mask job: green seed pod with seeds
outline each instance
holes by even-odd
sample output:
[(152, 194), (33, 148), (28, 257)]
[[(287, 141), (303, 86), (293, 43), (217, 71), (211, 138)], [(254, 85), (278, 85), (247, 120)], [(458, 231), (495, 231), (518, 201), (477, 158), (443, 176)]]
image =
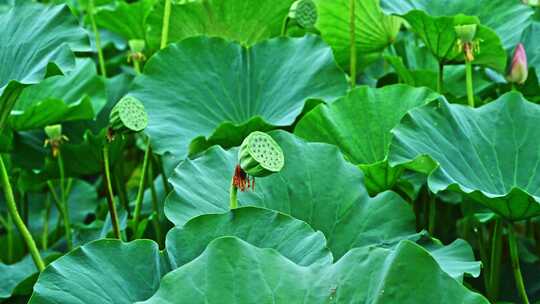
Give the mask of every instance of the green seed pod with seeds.
[(284, 165), (284, 155), (282, 149), (274, 139), (266, 133), (255, 131), (245, 138), (240, 148), (238, 155), (240, 166), (249, 176), (258, 177), (263, 177), (280, 171)]
[(128, 45), (129, 45), (131, 51), (137, 53), (143, 52), (145, 48), (145, 41), (143, 40), (137, 39), (133, 39), (128, 41)]
[(318, 18), (317, 8), (315, 3), (311, 0), (298, 0), (293, 3), (289, 11), (289, 18), (294, 19), (298, 24), (300, 26), (307, 29), (312, 29), (315, 25)]
[(50, 141), (51, 140), (61, 140), (62, 138), (62, 126), (59, 124), (55, 124), (57, 125), (50, 125), (45, 127), (44, 130)]
[(477, 29), (477, 25), (475, 24), (467, 24), (465, 25), (458, 25), (454, 27), (456, 34), (462, 43), (471, 43), (474, 41), (476, 34)]
[(131, 96), (125, 96), (115, 105), (111, 112), (109, 119), (109, 126), (114, 132), (121, 133), (130, 133), (139, 132), (145, 129), (148, 123), (148, 116), (142, 103), (137, 99)]

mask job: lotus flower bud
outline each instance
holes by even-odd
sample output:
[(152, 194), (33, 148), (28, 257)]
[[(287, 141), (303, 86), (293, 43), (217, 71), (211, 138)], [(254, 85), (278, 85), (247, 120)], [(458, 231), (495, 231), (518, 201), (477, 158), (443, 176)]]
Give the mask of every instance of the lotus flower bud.
[(527, 80), (528, 74), (528, 69), (527, 58), (525, 50), (522, 44), (520, 42), (515, 48), (509, 72), (507, 76), (507, 80), (512, 83), (523, 84)]
[(241, 169), (251, 176), (256, 177), (263, 177), (280, 171), (284, 165), (284, 155), (282, 149), (272, 137), (265, 133), (257, 131), (250, 134), (241, 144), (238, 156)]
[(59, 124), (57, 124), (55, 125), (46, 126), (44, 129), (44, 130), (50, 141), (57, 141), (62, 139), (62, 126)]
[(302, 28), (311, 29), (315, 26), (318, 16), (317, 12), (317, 8), (315, 4), (312, 0), (298, 0), (293, 3), (290, 9), (289, 14), (289, 18), (294, 19)]
[(144, 40), (136, 39), (131, 39), (133, 40), (129, 40), (128, 44), (130, 48), (131, 51), (135, 53), (142, 53), (145, 48), (145, 42)]
[(142, 103), (134, 97), (130, 96), (125, 96), (114, 106), (110, 114), (109, 121), (110, 129), (118, 133), (130, 133), (139, 132), (145, 129), (148, 123), (148, 116)]
[(466, 25), (458, 25), (454, 27), (457, 36), (463, 44), (469, 43), (473, 43), (474, 39), (476, 35), (477, 28), (477, 24), (468, 24)]

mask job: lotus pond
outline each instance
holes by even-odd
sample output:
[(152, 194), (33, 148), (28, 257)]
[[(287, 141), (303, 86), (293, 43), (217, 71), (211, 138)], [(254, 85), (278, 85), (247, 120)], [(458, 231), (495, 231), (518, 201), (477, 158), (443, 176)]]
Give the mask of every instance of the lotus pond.
[(540, 303), (540, 2), (534, 0), (0, 0), (0, 303), (61, 304), (234, 304), (439, 304)]

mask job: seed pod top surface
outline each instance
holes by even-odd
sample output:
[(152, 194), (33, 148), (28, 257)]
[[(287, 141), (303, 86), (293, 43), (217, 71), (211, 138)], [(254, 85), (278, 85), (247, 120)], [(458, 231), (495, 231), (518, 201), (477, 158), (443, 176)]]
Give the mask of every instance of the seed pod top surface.
[(110, 117), (110, 125), (113, 130), (117, 131), (138, 132), (143, 130), (147, 127), (148, 121), (148, 117), (144, 107), (142, 103), (137, 99), (131, 96), (125, 96), (115, 105), (111, 112)]
[(458, 25), (454, 27), (456, 33), (458, 37), (461, 41), (463, 43), (471, 43), (473, 42), (476, 35), (477, 28), (477, 24), (468, 24), (464, 25)]
[(243, 142), (240, 148), (239, 153), (240, 166), (248, 174), (255, 177), (259, 177), (266, 176), (272, 173), (278, 172), (284, 167), (284, 155), (282, 150), (278, 143), (270, 136), (264, 132), (255, 131), (248, 136)]
[(129, 46), (131, 51), (134, 52), (143, 52), (143, 51), (145, 48), (145, 40), (137, 39), (133, 39), (128, 41)]
[(289, 17), (296, 20), (296, 21), (301, 27), (309, 29), (313, 28), (315, 25), (318, 17), (316, 4), (311, 0), (299, 0), (294, 2), (291, 7), (289, 13)]
[(55, 124), (57, 125), (50, 125), (45, 127), (44, 130), (49, 139), (54, 140), (60, 140), (62, 137), (62, 126), (59, 124)]

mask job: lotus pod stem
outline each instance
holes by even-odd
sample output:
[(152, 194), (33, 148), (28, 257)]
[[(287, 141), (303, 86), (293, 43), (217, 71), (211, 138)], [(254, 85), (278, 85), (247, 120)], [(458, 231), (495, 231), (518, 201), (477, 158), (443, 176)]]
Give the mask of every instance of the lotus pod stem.
[(356, 12), (355, 8), (356, 0), (349, 0), (349, 29), (350, 39), (349, 43), (350, 51), (350, 79), (351, 89), (354, 89), (356, 85), (356, 70), (357, 64), (356, 41)]
[(2, 157), (0, 154), (0, 177), (3, 189), (7, 207), (9, 214), (13, 220), (21, 235), (28, 249), (33, 260), (35, 265), (39, 272), (44, 271), (45, 265), (40, 255), (35, 242), (33, 238), (28, 229), (24, 223), (17, 209), (12, 189), (7, 171)]
[(510, 254), (511, 262), (514, 274), (516, 287), (519, 295), (521, 299), (524, 304), (529, 304), (529, 302), (524, 283), (520, 268), (519, 254), (517, 242), (514, 229), (513, 224), (508, 224), (508, 237)]

